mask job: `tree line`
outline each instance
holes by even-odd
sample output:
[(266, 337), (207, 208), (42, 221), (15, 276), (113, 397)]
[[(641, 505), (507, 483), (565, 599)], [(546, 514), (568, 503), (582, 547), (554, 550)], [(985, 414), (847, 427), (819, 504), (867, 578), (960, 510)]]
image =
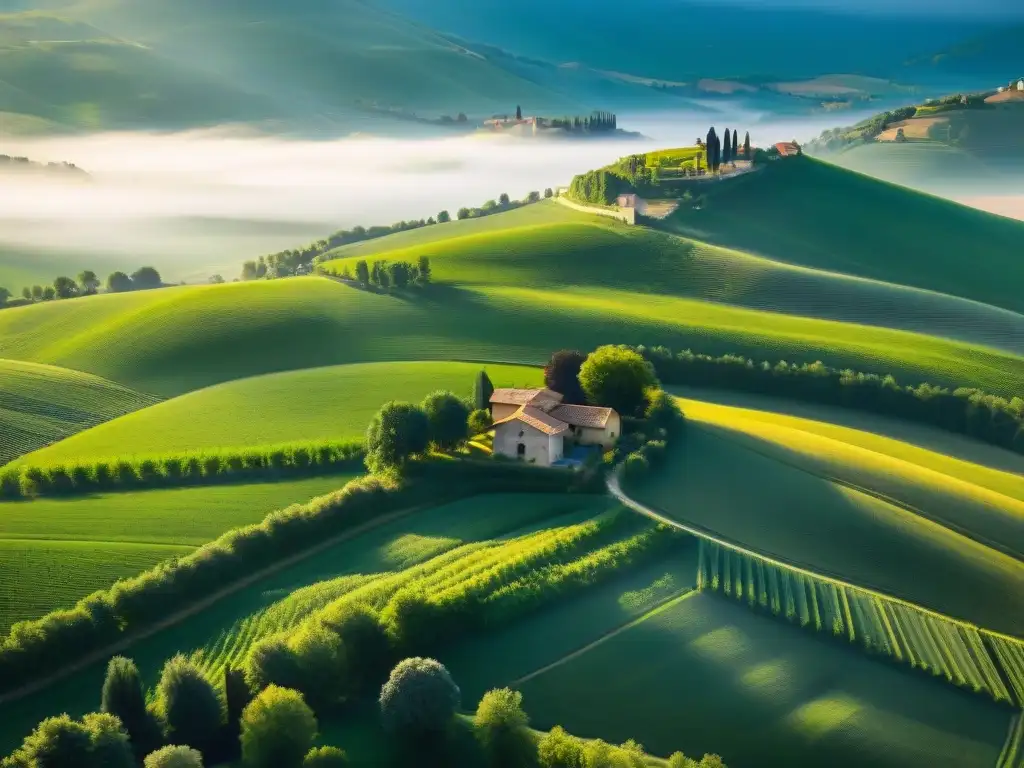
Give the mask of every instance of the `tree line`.
[[(93, 270), (83, 270), (76, 279), (66, 276), (58, 276), (51, 285), (36, 285), (23, 287), (20, 298), (15, 298), (7, 288), (0, 287), (0, 307), (9, 306), (18, 306), (45, 301), (67, 299), (83, 296), (96, 295), (103, 284)], [(107, 292), (113, 293), (160, 288), (164, 285), (159, 273), (154, 267), (142, 267), (130, 275), (120, 271), (115, 271), (108, 276), (105, 284)]]
[(325, 474), (360, 467), (363, 460), (363, 445), (358, 442), (311, 442), (218, 451), (194, 451), (163, 455), (125, 457), (121, 459), (94, 460), (78, 463), (47, 465), (21, 465), (0, 469), (0, 499), (15, 500), (46, 496), (63, 496), (102, 492), (135, 490), (271, 480), (315, 474)]
[(965, 435), (1020, 453), (1024, 453), (1024, 398), (1015, 396), (1009, 399), (969, 387), (950, 388), (922, 382), (916, 386), (900, 384), (892, 375), (881, 375), (831, 367), (819, 362), (808, 364), (757, 362), (743, 356), (729, 355), (714, 357), (685, 350), (677, 353), (664, 347), (641, 347), (636, 350), (652, 363), (662, 381), (670, 384), (713, 387), (765, 394), (867, 411), (926, 424)]
[[(427, 219), (400, 221), (390, 225), (365, 227), (357, 226), (349, 230), (341, 230), (305, 246), (259, 257), (243, 263), (240, 279), (244, 281), (292, 276), (310, 268), (333, 250), (345, 245), (376, 239), (397, 233), (450, 222), (452, 218), (448, 210), (443, 210)], [(538, 201), (542, 195), (534, 190), (522, 201), (512, 201), (506, 192), (501, 194), (498, 201), (490, 200), (480, 208), (462, 208), (456, 213), (459, 219), (474, 218), (504, 211)], [(544, 192), (545, 197), (553, 197), (553, 192), (550, 188)]]
[(708, 169), (713, 172), (718, 172), (723, 165), (731, 164), (735, 165), (736, 160), (740, 158), (751, 160), (751, 148), (749, 132), (746, 132), (741, 154), (738, 139), (738, 129), (731, 132), (729, 128), (725, 128), (724, 137), (719, 137), (715, 127), (711, 126), (703, 143), (706, 153)]
[(401, 290), (411, 286), (425, 286), (430, 284), (432, 275), (430, 261), (427, 256), (420, 256), (416, 264), (402, 261), (389, 262), (385, 260), (376, 260), (369, 264), (366, 260), (358, 260), (355, 265), (354, 275), (346, 264), (338, 275), (343, 279), (356, 282), (365, 287), (373, 286), (383, 291), (387, 291), (392, 287)]

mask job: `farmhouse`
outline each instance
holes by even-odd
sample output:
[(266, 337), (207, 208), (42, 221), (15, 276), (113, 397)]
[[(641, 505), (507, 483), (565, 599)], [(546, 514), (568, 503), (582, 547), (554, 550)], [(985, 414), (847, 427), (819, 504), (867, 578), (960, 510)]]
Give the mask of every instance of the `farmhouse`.
[(610, 408), (562, 404), (563, 395), (548, 389), (497, 389), (493, 394), (490, 401), (495, 430), (493, 452), (542, 466), (552, 466), (564, 460), (567, 446), (595, 446), (602, 452), (613, 446), (621, 432), (621, 420), (617, 412)]
[(780, 156), (783, 157), (795, 156), (800, 154), (800, 146), (794, 142), (781, 142), (774, 145)]

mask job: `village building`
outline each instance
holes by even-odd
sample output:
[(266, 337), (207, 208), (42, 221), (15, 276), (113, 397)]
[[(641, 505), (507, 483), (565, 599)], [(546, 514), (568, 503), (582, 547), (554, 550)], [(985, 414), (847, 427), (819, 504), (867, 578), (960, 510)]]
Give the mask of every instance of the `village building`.
[(796, 156), (800, 154), (800, 146), (794, 142), (781, 142), (774, 145), (780, 156), (783, 157)]
[(614, 409), (562, 403), (563, 395), (548, 389), (497, 389), (493, 394), (490, 401), (495, 432), (493, 446), (494, 453), (542, 466), (570, 466), (573, 462), (568, 457), (572, 449), (593, 447), (602, 452), (614, 446), (621, 433), (621, 418)]

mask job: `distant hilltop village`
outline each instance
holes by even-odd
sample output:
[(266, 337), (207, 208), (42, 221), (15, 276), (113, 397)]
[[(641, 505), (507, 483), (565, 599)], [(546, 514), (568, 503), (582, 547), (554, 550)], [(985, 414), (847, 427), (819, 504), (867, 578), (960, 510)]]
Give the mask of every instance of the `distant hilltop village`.
[(616, 115), (610, 112), (596, 111), (587, 116), (569, 116), (554, 118), (535, 116), (524, 116), (521, 107), (517, 106), (515, 116), (497, 115), (483, 122), (484, 129), (496, 133), (521, 136), (564, 135), (598, 135), (607, 136), (612, 134), (638, 136), (638, 134), (619, 130)]

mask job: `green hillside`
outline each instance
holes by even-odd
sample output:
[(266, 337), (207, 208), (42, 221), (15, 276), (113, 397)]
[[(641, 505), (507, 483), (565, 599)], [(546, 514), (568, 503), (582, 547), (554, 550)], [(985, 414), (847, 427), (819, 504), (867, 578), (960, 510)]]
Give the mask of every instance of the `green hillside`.
[(673, 231), (786, 262), (947, 293), (1019, 312), (1024, 311), (1024, 300), (1016, 287), (1024, 276), (1024, 265), (1018, 256), (1024, 243), (1024, 222), (1013, 221), (862, 176), (807, 157), (788, 158), (769, 164), (764, 170), (715, 187), (702, 211), (682, 208), (666, 222)]
[(51, 366), (0, 359), (0, 466), (16, 457), (108, 420), (155, 403), (157, 399), (93, 375)]
[(293, 371), (237, 380), (184, 395), (103, 425), (30, 455), (25, 461), (38, 465), (77, 459), (132, 455), (154, 455), (185, 451), (305, 442), (362, 440), (367, 425), (382, 404), (390, 399), (419, 402), (428, 394), (441, 388), (466, 397), (471, 397), (475, 375), (484, 367), (495, 386), (541, 386), (541, 369), (518, 366), (419, 362), (355, 364)]
[[(853, 429), (815, 426), (816, 422), (794, 417), (779, 419), (750, 410), (685, 401), (690, 428), (686, 441), (673, 455), (669, 467), (631, 495), (672, 518), (696, 525), (769, 556), (884, 592), (991, 629), (1024, 637), (1024, 564), (1024, 487), (1017, 476), (964, 462), (953, 468), (924, 448), (911, 457), (901, 443), (880, 441)], [(738, 471), (746, 481), (732, 482)]]

